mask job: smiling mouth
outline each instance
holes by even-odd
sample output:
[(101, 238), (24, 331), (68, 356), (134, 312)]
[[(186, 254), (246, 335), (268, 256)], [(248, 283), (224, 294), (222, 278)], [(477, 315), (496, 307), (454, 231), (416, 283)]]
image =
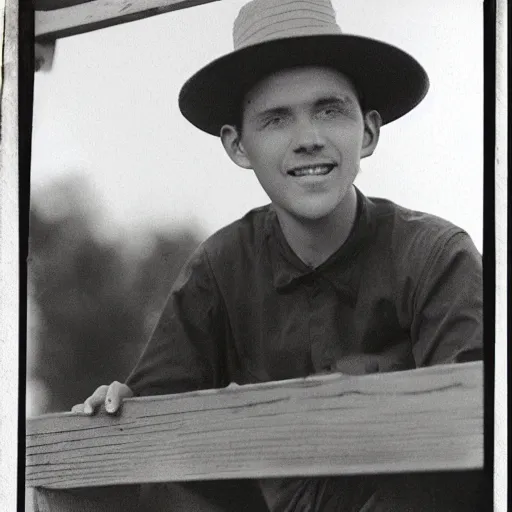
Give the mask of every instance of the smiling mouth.
[(335, 166), (334, 164), (322, 164), (320, 165), (308, 166), (298, 167), (287, 171), (287, 175), (295, 177), (312, 176), (324, 176), (330, 173)]

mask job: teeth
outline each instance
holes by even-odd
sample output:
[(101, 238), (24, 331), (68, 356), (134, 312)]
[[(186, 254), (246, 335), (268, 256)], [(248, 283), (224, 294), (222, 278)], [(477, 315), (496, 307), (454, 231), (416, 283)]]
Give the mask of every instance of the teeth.
[(297, 169), (290, 171), (290, 175), (298, 177), (305, 176), (326, 175), (332, 168), (331, 166), (316, 166), (314, 167), (308, 167)]

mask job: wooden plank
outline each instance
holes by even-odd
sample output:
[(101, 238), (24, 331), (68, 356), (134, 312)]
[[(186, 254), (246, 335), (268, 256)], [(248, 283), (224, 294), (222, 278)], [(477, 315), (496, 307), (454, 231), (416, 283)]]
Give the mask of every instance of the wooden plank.
[(483, 467), (483, 389), (482, 362), (448, 365), (401, 372), (352, 377), (337, 374), (215, 390), (127, 400), (120, 415), (113, 417), (103, 414), (93, 417), (73, 413), (51, 414), (27, 420), (27, 443), (26, 486), (65, 488), (150, 482), (311, 475), (355, 474), (437, 470), (474, 469)]
[(56, 41), (48, 41), (43, 43), (35, 42), (34, 47), (34, 70), (43, 72), (51, 70), (55, 53)]
[(18, 390), (19, 320), (19, 274), (18, 183), (18, 90), (19, 83), (18, 64), (19, 5), (17, 0), (7, 0), (0, 3), (0, 64), (1, 68), (0, 73), (0, 383), (1, 389), (10, 391), (1, 393), (0, 402), (0, 510), (16, 510), (17, 470)]
[[(36, 1), (35, 24), (35, 36), (37, 40), (51, 40), (87, 32), (145, 18), (164, 13), (208, 3), (220, 0), (89, 0), (73, 5), (75, 2), (63, 1), (63, 5), (68, 5), (60, 9), (44, 10), (38, 10)], [(42, 6), (48, 9), (48, 4)]]

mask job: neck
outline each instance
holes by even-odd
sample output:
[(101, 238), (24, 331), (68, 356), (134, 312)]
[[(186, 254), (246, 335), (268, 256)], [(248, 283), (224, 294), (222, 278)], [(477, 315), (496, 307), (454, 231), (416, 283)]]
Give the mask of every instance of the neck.
[(317, 267), (325, 261), (345, 243), (355, 222), (357, 210), (357, 197), (355, 187), (351, 188), (336, 210), (327, 216), (322, 218), (313, 220), (298, 218), (280, 209), (276, 209), (277, 214), (282, 231), (290, 247), (305, 264), (313, 268)]

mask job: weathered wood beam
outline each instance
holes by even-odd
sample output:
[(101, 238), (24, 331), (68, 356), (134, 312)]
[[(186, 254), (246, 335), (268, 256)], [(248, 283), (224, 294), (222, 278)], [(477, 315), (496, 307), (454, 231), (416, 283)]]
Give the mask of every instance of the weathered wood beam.
[(150, 482), (286, 476), (376, 473), (471, 469), (483, 467), (483, 391), (482, 362), (447, 365), (402, 372), (352, 377), (337, 374), (223, 389), (127, 400), (119, 416), (109, 417), (104, 412), (93, 418), (73, 413), (51, 414), (27, 420), (26, 485), (53, 488), (66, 488)]
[(53, 40), (60, 38), (83, 33), (141, 19), (175, 10), (191, 7), (220, 0), (35, 0), (35, 36), (37, 41)]
[(20, 59), (19, 30), (20, 8), (17, 0), (8, 0), (0, 3), (0, 250), (0, 388), (10, 390), (0, 395), (0, 510), (16, 510), (17, 460), (16, 433), (18, 429), (19, 335), (20, 290), (19, 229), (19, 142), (20, 108), (18, 104), (20, 90), (19, 83), (19, 67)]
[(35, 71), (50, 71), (52, 67), (55, 51), (56, 46), (56, 42), (54, 39), (53, 41), (39, 42), (35, 42), (34, 55), (34, 61), (35, 59), (34, 67)]

